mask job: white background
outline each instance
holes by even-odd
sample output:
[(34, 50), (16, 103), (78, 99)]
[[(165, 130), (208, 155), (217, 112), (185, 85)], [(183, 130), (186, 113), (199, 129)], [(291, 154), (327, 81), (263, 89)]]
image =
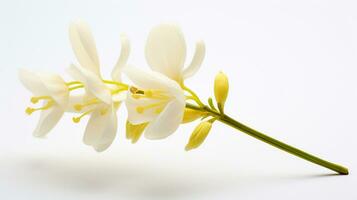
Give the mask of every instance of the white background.
[[(0, 107), (1, 111), (0, 154), (0, 199), (219, 199), (356, 199), (357, 139), (356, 119), (357, 115), (357, 69), (357, 6), (355, 1), (231, 1), (161, 1), (157, 0), (143, 1), (88, 1), (53, 1), (1, 0), (0, 13), (0, 78), (1, 90)], [(36, 70), (45, 70), (64, 74), (64, 69), (72, 62), (76, 62), (69, 44), (67, 31), (70, 21), (79, 18), (83, 19), (91, 25), (97, 44), (103, 70), (108, 75), (120, 51), (119, 34), (126, 31), (133, 45), (130, 63), (147, 68), (144, 58), (144, 47), (147, 34), (151, 27), (162, 22), (174, 22), (180, 24), (185, 34), (188, 48), (188, 63), (191, 59), (195, 41), (204, 38), (207, 48), (207, 56), (199, 73), (186, 82), (193, 89), (204, 99), (213, 94), (212, 90), (214, 75), (221, 70), (228, 74), (231, 87), (226, 109), (233, 117), (267, 134), (334, 162), (340, 163), (349, 167), (351, 174), (347, 176), (337, 176), (332, 172), (283, 152), (217, 122), (204, 144), (197, 150), (185, 152), (184, 147), (196, 123), (184, 125), (173, 135), (164, 140), (154, 141), (142, 139), (135, 146), (125, 139), (124, 123), (126, 116), (124, 106), (119, 112), (120, 125), (117, 139), (105, 153), (98, 153), (81, 142), (86, 120), (77, 125), (71, 122), (72, 115), (67, 115), (49, 135), (47, 139), (38, 139), (31, 136), (39, 115), (26, 116), (23, 111), (29, 104), (30, 93), (21, 86), (17, 78), (17, 70), (21, 67)]]

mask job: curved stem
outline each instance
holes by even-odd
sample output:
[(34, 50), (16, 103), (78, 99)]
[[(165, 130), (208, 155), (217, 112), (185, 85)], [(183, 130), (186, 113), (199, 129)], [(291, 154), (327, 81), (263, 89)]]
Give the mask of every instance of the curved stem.
[(183, 86), (183, 89), (188, 92), (192, 95), (193, 99), (200, 107), (204, 107), (205, 106), (199, 98), (197, 94), (193, 91), (187, 87), (185, 86)]
[(219, 121), (234, 128), (243, 132), (255, 138), (273, 146), (289, 153), (296, 156), (311, 162), (329, 169), (334, 171), (342, 175), (348, 175), (348, 170), (347, 168), (337, 164), (324, 160), (306, 152), (282, 142), (264, 134), (249, 127), (239, 122), (225, 114), (221, 114), (217, 112), (212, 110), (206, 106), (202, 108), (190, 104), (186, 104), (187, 107), (198, 110), (203, 110), (209, 113)]

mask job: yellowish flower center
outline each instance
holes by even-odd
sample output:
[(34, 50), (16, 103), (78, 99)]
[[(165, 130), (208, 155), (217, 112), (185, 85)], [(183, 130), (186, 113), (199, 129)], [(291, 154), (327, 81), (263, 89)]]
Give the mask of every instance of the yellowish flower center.
[[(74, 107), (75, 110), (80, 111), (85, 108), (94, 105), (99, 104), (101, 101), (95, 98), (90, 100), (89, 100), (85, 102), (82, 104), (75, 104)], [(73, 117), (72, 120), (75, 123), (79, 123), (82, 118), (87, 115), (93, 112), (94, 110), (94, 108), (90, 109), (89, 107), (89, 110), (86, 111), (81, 114), (77, 117)], [(103, 108), (100, 112), (101, 115), (105, 115), (108, 111), (108, 108)]]
[(170, 97), (160, 90), (138, 90), (140, 89), (134, 87), (130, 87), (129, 90), (131, 92), (131, 96), (136, 99), (140, 99), (144, 98), (151, 99), (160, 100), (156, 103), (155, 103), (143, 106), (137, 106), (136, 108), (136, 112), (141, 114), (145, 112), (146, 110), (155, 108), (155, 113), (160, 113), (163, 109), (166, 103), (169, 101)]
[(136, 111), (141, 114), (146, 110), (148, 109), (155, 108), (156, 108), (155, 111), (155, 113), (160, 113), (162, 111), (162, 107), (164, 106), (167, 101), (162, 101), (154, 104), (150, 104), (145, 106), (138, 106), (136, 107)]

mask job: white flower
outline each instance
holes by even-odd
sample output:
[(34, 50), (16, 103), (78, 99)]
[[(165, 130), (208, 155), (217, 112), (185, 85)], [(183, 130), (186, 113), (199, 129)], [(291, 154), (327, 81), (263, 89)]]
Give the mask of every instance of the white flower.
[(36, 128), (33, 133), (34, 136), (41, 137), (45, 136), (58, 122), (66, 109), (68, 103), (69, 95), (69, 91), (68, 87), (64, 81), (60, 76), (52, 74), (42, 73), (37, 73), (22, 69), (19, 72), (19, 78), (23, 85), (29, 90), (33, 93), (34, 97), (31, 98), (31, 102), (36, 105), (39, 101), (43, 101), (43, 106), (38, 108), (27, 107), (26, 111), (29, 115), (36, 111), (41, 111), (40, 118)]
[(189, 66), (184, 69), (184, 66), (186, 58), (186, 45), (184, 37), (181, 31), (178, 26), (170, 24), (163, 24), (153, 28), (149, 34), (145, 50), (146, 55), (146, 59), (148, 63), (153, 70), (161, 73), (176, 81), (180, 84), (182, 84), (184, 79), (190, 77), (196, 73), (200, 67), (204, 58), (205, 54), (205, 46), (203, 41), (198, 41), (196, 45), (196, 51), (191, 62)]
[(131, 66), (126, 68), (124, 72), (133, 82), (135, 86), (130, 88), (130, 94), (128, 91), (128, 96), (125, 102), (128, 110), (128, 121), (132, 124), (139, 124), (148, 123), (144, 133), (145, 137), (149, 139), (158, 139), (165, 138), (177, 130), (182, 120), (185, 107), (185, 97), (183, 91), (178, 83), (170, 79), (163, 74), (152, 71), (145, 71)]
[(77, 110), (83, 111), (83, 114), (78, 117), (73, 118), (74, 122), (79, 122), (82, 117), (89, 114), (90, 116), (85, 132), (83, 140), (85, 144), (93, 146), (98, 151), (104, 151), (109, 147), (115, 138), (117, 130), (117, 118), (116, 113), (122, 100), (123, 100), (126, 95), (122, 92), (128, 89), (120, 83), (122, 69), (125, 65), (129, 54), (130, 48), (128, 39), (123, 34), (121, 37), (121, 41), (122, 45), (121, 54), (112, 72), (112, 79), (115, 81), (109, 81), (103, 80), (100, 71), (99, 61), (96, 48), (95, 43), (89, 28), (84, 22), (78, 21), (71, 24), (69, 31), (71, 44), (80, 65), (80, 66), (71, 65), (68, 71), (75, 79), (80, 81), (84, 86), (85, 90), (85, 94), (83, 98), (83, 103), (75, 105)]

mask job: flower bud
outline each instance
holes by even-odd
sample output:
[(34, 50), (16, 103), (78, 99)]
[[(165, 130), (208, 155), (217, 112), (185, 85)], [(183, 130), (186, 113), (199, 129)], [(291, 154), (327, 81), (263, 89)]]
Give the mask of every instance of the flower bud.
[(131, 124), (128, 120), (126, 123), (126, 138), (130, 140), (131, 140), (132, 143), (136, 143), (141, 136), (143, 132), (148, 124), (149, 123), (135, 124)]
[(185, 110), (183, 118), (182, 123), (188, 123), (193, 121), (205, 115), (204, 114), (203, 112), (188, 108), (185, 108)]
[(209, 121), (203, 121), (205, 122), (201, 122), (194, 130), (191, 135), (188, 143), (185, 148), (186, 151), (188, 151), (196, 148), (200, 146), (203, 142), (211, 129), (212, 125), (213, 122)]
[(216, 76), (215, 78), (214, 85), (214, 93), (218, 106), (223, 108), (224, 105), (228, 94), (229, 87), (228, 78), (223, 72), (219, 72)]

